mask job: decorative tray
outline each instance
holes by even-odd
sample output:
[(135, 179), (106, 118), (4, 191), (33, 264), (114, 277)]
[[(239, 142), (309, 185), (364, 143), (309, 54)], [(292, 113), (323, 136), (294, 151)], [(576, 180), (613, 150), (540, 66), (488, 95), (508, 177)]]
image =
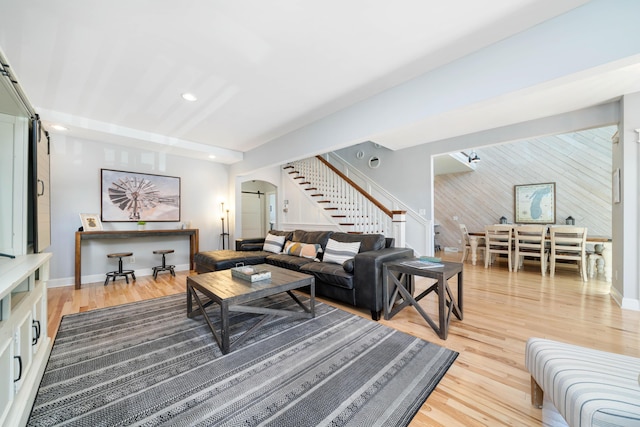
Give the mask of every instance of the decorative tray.
[(271, 278), (271, 272), (267, 270), (263, 270), (250, 266), (231, 267), (231, 273), (233, 277), (236, 277), (250, 282), (254, 282)]

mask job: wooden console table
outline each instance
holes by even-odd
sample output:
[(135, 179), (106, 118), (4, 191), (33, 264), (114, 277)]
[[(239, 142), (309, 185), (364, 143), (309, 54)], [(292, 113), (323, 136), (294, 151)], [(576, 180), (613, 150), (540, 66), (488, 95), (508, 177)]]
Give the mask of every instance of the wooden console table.
[(130, 238), (153, 237), (173, 236), (177, 235), (181, 236), (188, 235), (190, 239), (190, 268), (195, 270), (194, 256), (199, 250), (199, 229), (168, 229), (164, 230), (124, 230), (75, 232), (75, 289), (81, 289), (81, 244), (82, 240), (99, 239), (115, 239)]

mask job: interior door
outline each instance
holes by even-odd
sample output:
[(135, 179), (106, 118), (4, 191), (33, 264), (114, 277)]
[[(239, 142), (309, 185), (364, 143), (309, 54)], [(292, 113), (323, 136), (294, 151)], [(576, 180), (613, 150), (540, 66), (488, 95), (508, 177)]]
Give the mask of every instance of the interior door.
[(264, 216), (263, 201), (265, 198), (263, 193), (261, 198), (259, 194), (246, 193), (242, 193), (242, 237), (246, 238), (259, 237), (264, 237), (266, 234), (264, 227)]

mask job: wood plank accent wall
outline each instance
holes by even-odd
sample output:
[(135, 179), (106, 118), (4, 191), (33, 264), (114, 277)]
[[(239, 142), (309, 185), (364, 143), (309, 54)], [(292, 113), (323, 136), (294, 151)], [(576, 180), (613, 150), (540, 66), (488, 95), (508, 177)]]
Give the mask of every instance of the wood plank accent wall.
[(575, 220), (576, 225), (586, 226), (590, 235), (612, 235), (612, 137), (618, 126), (600, 128), (503, 144), (476, 149), (481, 160), (475, 171), (441, 175), (434, 177), (434, 201), (435, 223), (440, 224), (438, 240), (442, 247), (456, 247), (461, 249), (459, 223), (465, 224), (470, 231), (483, 231), (485, 225), (498, 223), (500, 217), (505, 216), (511, 224), (514, 220), (514, 185), (556, 182), (556, 224), (564, 224), (567, 217), (572, 216)]

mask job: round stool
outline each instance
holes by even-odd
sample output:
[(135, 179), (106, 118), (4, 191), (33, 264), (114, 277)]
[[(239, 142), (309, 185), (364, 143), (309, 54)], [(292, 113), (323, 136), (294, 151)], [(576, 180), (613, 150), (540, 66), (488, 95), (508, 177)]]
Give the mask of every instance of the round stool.
[(162, 254), (162, 265), (160, 266), (153, 267), (153, 272), (154, 280), (156, 280), (158, 272), (163, 271), (169, 271), (175, 278), (175, 270), (174, 272), (175, 265), (166, 265), (165, 255), (170, 253), (174, 253), (175, 250), (169, 249), (167, 250), (154, 250), (153, 253), (156, 254)]
[(106, 255), (109, 258), (117, 258), (119, 259), (118, 263), (119, 267), (117, 271), (114, 271), (106, 273), (106, 279), (104, 284), (105, 286), (108, 284), (109, 278), (113, 278), (114, 283), (117, 276), (124, 276), (127, 284), (129, 284), (128, 275), (131, 275), (133, 281), (136, 281), (134, 270), (123, 270), (123, 263), (122, 258), (134, 255), (132, 252), (127, 252), (125, 253), (114, 253)]

